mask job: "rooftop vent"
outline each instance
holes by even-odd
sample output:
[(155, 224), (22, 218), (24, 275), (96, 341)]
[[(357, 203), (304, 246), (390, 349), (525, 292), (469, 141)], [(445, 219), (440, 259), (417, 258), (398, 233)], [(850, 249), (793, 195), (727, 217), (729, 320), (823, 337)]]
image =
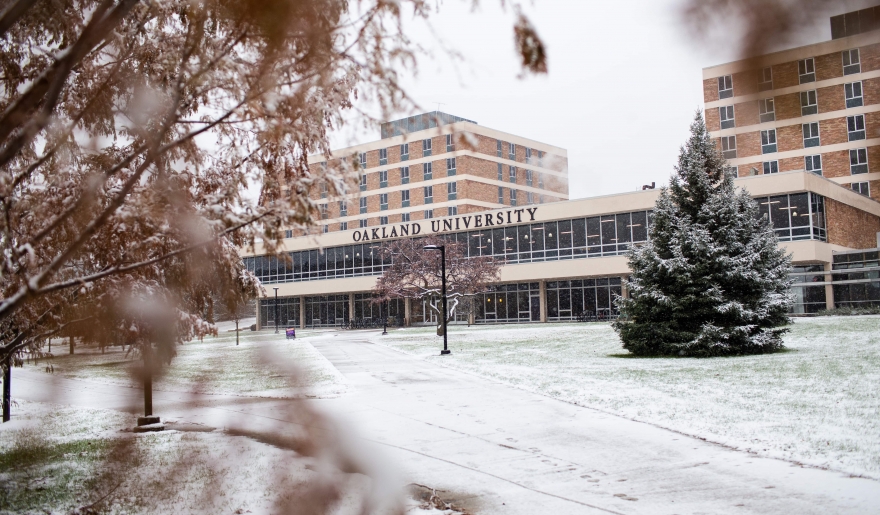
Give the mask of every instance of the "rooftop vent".
[(838, 39), (880, 29), (880, 6), (876, 6), (831, 17), (830, 19), (832, 39)]
[(460, 117), (438, 111), (425, 113), (382, 123), (380, 127), (382, 139), (437, 127), (462, 121), (478, 124), (477, 122)]

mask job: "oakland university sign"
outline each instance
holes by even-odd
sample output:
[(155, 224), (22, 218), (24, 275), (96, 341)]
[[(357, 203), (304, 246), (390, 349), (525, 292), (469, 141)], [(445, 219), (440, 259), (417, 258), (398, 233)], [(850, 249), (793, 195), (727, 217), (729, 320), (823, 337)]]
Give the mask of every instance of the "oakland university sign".
[[(508, 225), (534, 221), (538, 207), (527, 208), (459, 216), (444, 219), (430, 220), (431, 233), (436, 233)], [(427, 224), (428, 220), (389, 226), (384, 226), (354, 231), (352, 235), (353, 241), (358, 242), (419, 235), (423, 232), (422, 224)]]

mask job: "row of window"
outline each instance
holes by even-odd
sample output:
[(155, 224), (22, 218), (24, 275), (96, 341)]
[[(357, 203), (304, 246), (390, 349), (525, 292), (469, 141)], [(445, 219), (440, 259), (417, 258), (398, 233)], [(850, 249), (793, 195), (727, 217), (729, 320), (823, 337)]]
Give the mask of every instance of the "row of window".
[[(497, 157), (503, 157), (502, 150), (503, 146), (507, 146), (507, 159), (516, 161), (516, 153), (517, 145), (509, 142), (504, 144), (500, 138), (497, 142), (497, 149), (496, 153)], [(528, 164), (539, 164), (543, 163), (544, 153), (525, 146), (525, 162)], [(432, 156), (432, 138), (421, 140), (422, 156)], [(409, 160), (410, 151), (410, 143), (404, 143), (399, 146), (400, 152), (400, 161), (405, 161)], [(453, 134), (448, 134), (445, 136), (446, 148), (446, 152), (451, 152), (455, 151), (455, 139)], [(388, 164), (388, 148), (378, 149), (379, 157), (379, 166), (383, 166)], [(358, 161), (362, 169), (367, 169), (367, 155), (365, 151), (358, 154)], [(538, 158), (533, 161), (533, 156)]]
[[(861, 72), (860, 57), (859, 49), (850, 49), (842, 51), (842, 65), (843, 75), (849, 75)], [(799, 84), (811, 83), (816, 81), (815, 66), (815, 61), (813, 57), (803, 59), (798, 61)], [(718, 76), (718, 91), (719, 99), (729, 98), (733, 97), (733, 84), (732, 75)], [(759, 82), (758, 87), (759, 91), (773, 90), (773, 76), (771, 67), (764, 67), (759, 74)]]
[[(520, 169), (515, 166), (507, 166), (507, 173), (505, 178), (504, 169), (505, 165), (497, 162), (497, 180), (516, 183), (521, 171), (524, 175), (525, 184), (530, 187), (544, 188), (544, 178), (542, 173), (527, 169)], [(399, 167), (400, 184), (409, 184), (412, 178), (410, 166)], [(447, 158), (446, 163), (446, 176), (457, 176), (457, 165), (456, 158)], [(422, 167), (422, 180), (428, 181), (433, 179), (433, 163), (424, 163)], [(379, 170), (378, 175), (380, 188), (386, 188), (389, 184), (389, 170)], [(360, 191), (367, 191), (367, 173), (362, 173), (360, 179)], [(321, 198), (327, 198), (326, 184), (322, 183)]]
[[(861, 81), (844, 84), (845, 102), (846, 108), (860, 107), (864, 105), (863, 85)], [(818, 114), (817, 94), (816, 90), (800, 92), (801, 116)], [(766, 98), (758, 101), (759, 105), (759, 123), (775, 121), (775, 103), (774, 98)], [(719, 107), (720, 126), (722, 130), (736, 127), (734, 105)]]
[[(863, 114), (846, 117), (848, 141), (866, 140), (865, 118)], [(808, 148), (820, 146), (819, 122), (802, 123), (803, 148)], [(761, 139), (761, 155), (774, 153), (778, 152), (777, 143), (777, 129), (772, 129), (760, 131)], [(737, 157), (736, 135), (721, 137), (722, 154), (727, 159), (733, 159)]]
[[(509, 264), (597, 257), (623, 254), (634, 244), (646, 242), (652, 218), (650, 210), (532, 224), (526, 224), (475, 231), (444, 234), (446, 240), (460, 242), (469, 257), (488, 256)], [(245, 258), (246, 266), (264, 283), (301, 281), (380, 274), (389, 263), (383, 263), (379, 252), (381, 242), (325, 248), (323, 253), (316, 250), (292, 252), (285, 256), (262, 256)], [(781, 241), (809, 239), (826, 241), (824, 198), (811, 192), (758, 198), (761, 216), (770, 221)]]

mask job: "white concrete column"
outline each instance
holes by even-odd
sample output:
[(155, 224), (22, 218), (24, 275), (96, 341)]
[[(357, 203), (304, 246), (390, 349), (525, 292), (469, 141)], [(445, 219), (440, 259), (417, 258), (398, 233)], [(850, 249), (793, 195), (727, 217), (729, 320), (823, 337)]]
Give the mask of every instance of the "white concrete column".
[[(834, 299), (833, 288), (833, 284), (827, 284), (825, 287), (825, 291), (826, 309), (831, 310), (835, 308)], [(824, 276), (824, 281), (828, 283), (832, 282), (832, 274), (826, 273)], [(826, 272), (830, 272), (832, 269), (832, 263), (824, 263), (824, 268)]]
[(546, 281), (542, 280), (539, 284), (539, 288), (540, 322), (547, 322), (547, 318), (546, 285)]
[(355, 316), (354, 317), (355, 309), (355, 298), (354, 300), (355, 295), (352, 291), (349, 294), (349, 321), (354, 320)]
[(255, 304), (256, 308), (256, 327), (257, 331), (261, 330), (262, 326), (262, 322), (260, 314), (261, 314), (261, 301), (262, 299), (258, 297), (256, 300)]
[(411, 299), (408, 297), (404, 299), (404, 310), (405, 326), (408, 327), (411, 325), (410, 319), (411, 317)]
[(305, 329), (306, 325), (305, 302), (305, 296), (299, 297), (300, 315), (300, 329)]

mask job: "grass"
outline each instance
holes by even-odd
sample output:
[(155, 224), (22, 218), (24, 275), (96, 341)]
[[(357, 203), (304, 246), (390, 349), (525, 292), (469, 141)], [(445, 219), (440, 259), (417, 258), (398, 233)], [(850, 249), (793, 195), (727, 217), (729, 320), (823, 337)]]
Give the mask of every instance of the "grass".
[[(315, 332), (301, 331), (298, 340), (286, 340), (283, 334), (277, 335), (271, 332), (243, 333), (237, 346), (234, 334), (224, 333), (216, 337), (209, 337), (202, 341), (193, 341), (177, 347), (177, 355), (154, 383), (156, 390), (198, 390), (207, 393), (213, 393), (270, 397), (289, 397), (303, 393), (314, 396), (337, 395), (345, 390), (342, 377), (323, 356), (301, 338)], [(116, 384), (132, 384), (132, 370), (140, 364), (135, 355), (117, 347), (106, 348), (103, 354), (99, 348), (78, 346), (73, 355), (67, 354), (67, 346), (59, 346), (59, 353), (42, 361), (44, 365), (52, 364), (56, 373), (67, 377)]]
[(608, 323), (501, 326), (453, 327), (450, 332), (451, 356), (437, 356), (442, 340), (433, 335), (433, 328), (397, 329), (378, 343), (535, 392), (762, 454), (872, 477), (880, 478), (880, 316), (798, 318), (785, 338), (787, 351), (766, 355), (703, 359), (689, 358), (635, 358), (621, 350), (621, 342)]

